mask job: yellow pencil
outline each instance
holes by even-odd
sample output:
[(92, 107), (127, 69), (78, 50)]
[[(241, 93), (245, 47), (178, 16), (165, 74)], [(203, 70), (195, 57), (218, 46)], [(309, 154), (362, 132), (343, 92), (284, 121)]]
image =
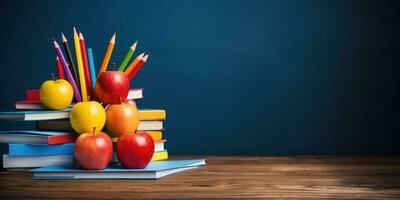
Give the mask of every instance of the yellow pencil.
[(144, 53), (143, 53), (141, 54), (135, 58), (133, 62), (129, 65), (125, 72), (124, 72), (127, 77), (129, 74), (142, 59), (144, 57)]
[(115, 39), (116, 33), (114, 33), (111, 39), (110, 39), (108, 47), (102, 63), (98, 75), (100, 75), (100, 73), (106, 71), (107, 69), (108, 64), (111, 57), (115, 42)]
[(80, 45), (80, 40), (75, 28), (74, 26), (74, 40), (76, 56), (77, 61), (79, 78), (81, 90), (82, 100), (84, 101), (88, 101), (87, 92), (86, 87), (84, 70), (83, 65), (81, 52)]

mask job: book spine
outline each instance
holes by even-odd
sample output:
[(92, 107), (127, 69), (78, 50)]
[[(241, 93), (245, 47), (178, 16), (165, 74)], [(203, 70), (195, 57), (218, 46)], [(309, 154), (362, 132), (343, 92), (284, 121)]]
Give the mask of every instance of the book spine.
[(8, 155), (11, 156), (42, 156), (63, 155), (72, 155), (74, 150), (74, 144), (72, 143), (67, 143), (69, 144), (53, 145), (31, 144), (9, 144), (9, 148)]
[(76, 138), (77, 140), (78, 134), (71, 134), (69, 135), (52, 136), (49, 136), (48, 139), (48, 144), (52, 145), (59, 144), (71, 143), (75, 142)]

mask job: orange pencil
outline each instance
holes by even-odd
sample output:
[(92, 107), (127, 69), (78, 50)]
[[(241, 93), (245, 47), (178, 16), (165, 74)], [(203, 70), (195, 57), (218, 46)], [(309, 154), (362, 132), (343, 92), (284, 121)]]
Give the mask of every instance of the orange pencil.
[(100, 73), (106, 71), (107, 69), (108, 64), (111, 57), (112, 53), (115, 43), (115, 39), (116, 33), (114, 33), (111, 39), (110, 39), (108, 47), (102, 63), (98, 75), (100, 75)]
[(87, 91), (87, 95), (91, 97), (93, 97), (92, 94), (92, 85), (91, 80), (89, 67), (87, 54), (86, 45), (84, 38), (82, 33), (79, 33), (80, 44), (82, 59), (84, 71), (86, 87)]
[(139, 71), (147, 61), (147, 60), (149, 56), (149, 54), (148, 54), (144, 56), (141, 60), (134, 68), (130, 73), (128, 76), (128, 79), (131, 80)]
[(130, 73), (141, 60), (143, 59), (144, 53), (141, 54), (135, 58), (125, 71), (126, 72), (124, 72), (127, 77)]

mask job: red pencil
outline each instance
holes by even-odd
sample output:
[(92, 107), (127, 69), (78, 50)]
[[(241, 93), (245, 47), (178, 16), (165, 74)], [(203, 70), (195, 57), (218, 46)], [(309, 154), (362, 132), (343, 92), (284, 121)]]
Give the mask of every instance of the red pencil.
[(59, 80), (60, 79), (64, 79), (64, 74), (62, 65), (60, 60), (58, 56), (56, 58), (56, 63), (58, 75)]
[(147, 61), (147, 60), (149, 56), (149, 54), (148, 54), (144, 56), (140, 61), (133, 69), (128, 75), (129, 80), (131, 80), (139, 71)]
[(85, 40), (84, 39), (82, 33), (79, 33), (80, 44), (82, 59), (84, 71), (85, 80), (86, 84), (87, 94), (88, 96), (93, 97), (92, 95), (93, 91), (90, 75), (90, 73), (88, 61), (86, 46)]

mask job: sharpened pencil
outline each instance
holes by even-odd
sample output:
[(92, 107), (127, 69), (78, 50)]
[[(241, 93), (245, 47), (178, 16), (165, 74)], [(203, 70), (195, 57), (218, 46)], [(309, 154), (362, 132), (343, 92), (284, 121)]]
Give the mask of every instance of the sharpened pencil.
[(74, 96), (76, 101), (78, 102), (82, 101), (82, 99), (77, 86), (70, 70), (68, 66), (68, 64), (58, 44), (54, 39), (53, 42), (57, 56), (58, 56), (63, 66), (64, 71), (65, 70), (68, 80), (71, 85), (73, 89)]
[(88, 48), (87, 50), (89, 62), (91, 76), (92, 82), (92, 88), (94, 89), (96, 81), (96, 75), (94, 60), (93, 56), (93, 52), (91, 48)]
[(74, 79), (78, 87), (78, 90), (80, 87), (78, 74), (78, 70), (77, 69), (71, 53), (68, 42), (64, 34), (62, 32), (62, 42), (64, 49), (65, 54), (66, 52), (66, 58), (69, 65), (69, 68), (72, 73)]
[(140, 61), (133, 69), (129, 74), (128, 77), (129, 80), (132, 80), (139, 71), (147, 61), (147, 60), (149, 56), (149, 54), (148, 54), (144, 56)]
[(134, 68), (141, 60), (144, 56), (144, 53), (143, 53), (141, 54), (135, 58), (129, 66), (125, 71), (126, 72), (124, 72), (127, 77)]
[(108, 64), (112, 54), (115, 43), (115, 40), (116, 34), (115, 32), (109, 42), (108, 47), (107, 49), (101, 65), (100, 70), (98, 74), (99, 75), (101, 74), (99, 73), (106, 71), (107, 69)]
[(80, 86), (82, 98), (83, 101), (88, 101), (87, 94), (85, 79), (85, 77), (82, 60), (81, 55), (80, 47), (80, 43), (78, 35), (74, 26), (74, 40), (76, 57), (77, 59), (78, 71)]
[(87, 93), (88, 96), (92, 96), (92, 86), (89, 66), (87, 52), (86, 47), (86, 43), (82, 33), (79, 33), (80, 44), (82, 60), (83, 64), (85, 79), (85, 81)]
[(127, 53), (120, 66), (119, 67), (118, 71), (123, 71), (127, 65), (129, 61), (134, 53), (137, 46), (137, 40), (129, 49)]

